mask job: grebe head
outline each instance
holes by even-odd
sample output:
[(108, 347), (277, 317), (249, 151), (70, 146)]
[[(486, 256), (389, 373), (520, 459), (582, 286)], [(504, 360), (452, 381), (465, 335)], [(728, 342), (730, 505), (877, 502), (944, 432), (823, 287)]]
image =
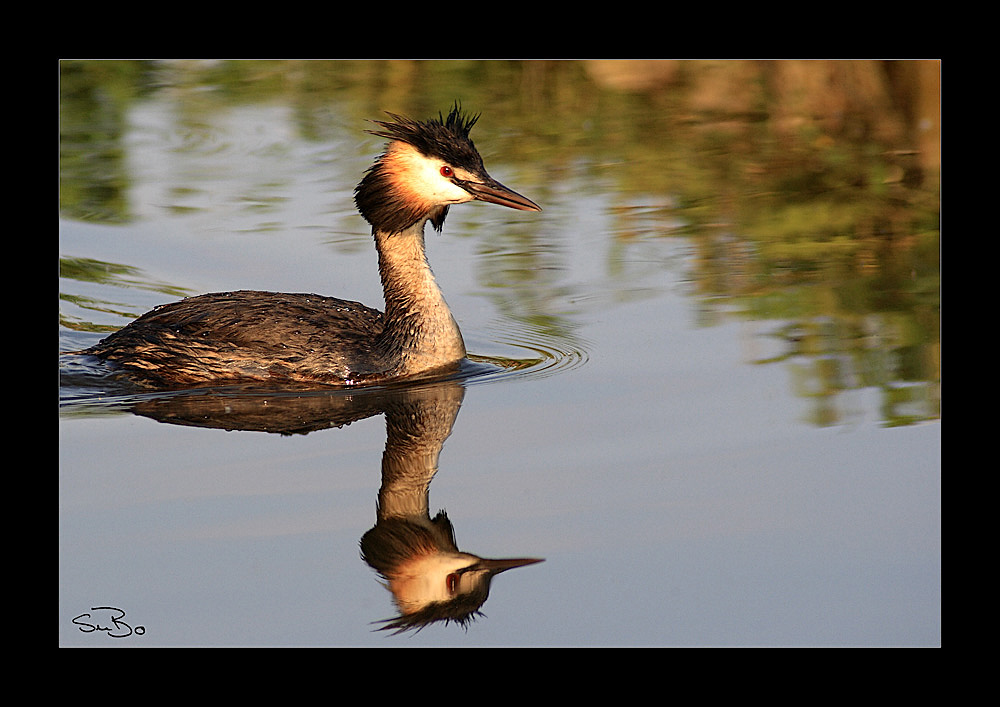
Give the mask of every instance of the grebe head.
[(437, 230), (441, 229), (449, 206), (473, 200), (482, 200), (521, 210), (541, 211), (535, 203), (501, 184), (487, 174), (482, 158), (468, 135), (480, 116), (463, 115), (457, 103), (448, 116), (421, 122), (390, 113), (391, 121), (374, 121), (383, 129), (367, 132), (390, 140), (385, 150), (367, 172), (355, 190), (355, 202), (361, 214), (376, 230), (386, 233), (402, 232), (417, 223), (428, 219)]
[(454, 528), (446, 513), (441, 510), (429, 523), (418, 519), (395, 517), (383, 519), (363, 536), (360, 544), (363, 559), (384, 578), (400, 614), (396, 618), (385, 620), (381, 629), (401, 632), (420, 629), (434, 622), (454, 622), (465, 627), (481, 615), (480, 608), (488, 598), (493, 577), (507, 570), (543, 562), (541, 558), (488, 559), (460, 551), (455, 542)]
[(488, 559), (461, 552), (440, 552), (416, 557), (400, 568), (398, 575), (388, 577), (387, 583), (400, 614), (396, 618), (382, 621), (382, 630), (393, 630), (398, 633), (408, 630), (419, 630), (433, 622), (456, 623), (464, 627), (481, 615), (480, 609), (489, 596), (492, 578), (501, 572), (544, 561), (536, 558)]

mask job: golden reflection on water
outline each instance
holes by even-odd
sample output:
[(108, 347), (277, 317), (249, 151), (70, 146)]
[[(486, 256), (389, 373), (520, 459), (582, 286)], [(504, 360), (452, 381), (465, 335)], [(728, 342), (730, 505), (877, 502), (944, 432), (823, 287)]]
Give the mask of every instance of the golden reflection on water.
[[(822, 402), (846, 390), (873, 387), (882, 391), (882, 416), (888, 425), (940, 418), (940, 279), (939, 268), (940, 64), (936, 62), (804, 61), (532, 61), (214, 61), (143, 62), (63, 62), (61, 73), (61, 217), (94, 223), (121, 224), (136, 218), (129, 201), (130, 175), (124, 155), (130, 108), (152, 96), (166, 97), (176, 111), (178, 152), (223, 152), (230, 147), (214, 126), (230, 109), (247, 104), (285, 105), (293, 114), (298, 140), (325, 145), (364, 168), (371, 146), (344, 142), (342, 136), (387, 110), (416, 116), (433, 115), (459, 97), (468, 108), (488, 113), (476, 137), (489, 164), (498, 164), (557, 221), (569, 221), (573, 212), (596, 202), (609, 220), (602, 289), (637, 292), (654, 284), (635, 264), (655, 262), (647, 247), (680, 238), (691, 246), (684, 273), (705, 322), (736, 317), (762, 325), (779, 347), (758, 362), (789, 364), (798, 394), (817, 400), (815, 424), (831, 422)], [(578, 290), (560, 274), (572, 267), (559, 245), (542, 234), (510, 231), (480, 245), (498, 256), (482, 259), (481, 283), (500, 311), (551, 341), (572, 339), (575, 319), (591, 293)], [(96, 281), (122, 271), (112, 263), (63, 271), (64, 279)], [(186, 208), (185, 195), (198, 184), (175, 183), (176, 209)], [(66, 327), (87, 330), (87, 319), (63, 315)], [(263, 157), (283, 146), (260, 147)]]

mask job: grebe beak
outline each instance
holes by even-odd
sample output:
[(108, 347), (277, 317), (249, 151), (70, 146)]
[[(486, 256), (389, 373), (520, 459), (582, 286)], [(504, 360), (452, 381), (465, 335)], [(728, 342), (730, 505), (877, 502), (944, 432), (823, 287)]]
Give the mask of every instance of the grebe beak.
[(529, 199), (517, 193), (490, 177), (486, 176), (483, 182), (471, 181), (460, 181), (461, 186), (469, 192), (476, 199), (520, 210), (535, 211), (541, 211), (540, 207)]
[(515, 559), (481, 559), (468, 569), (485, 570), (492, 576), (511, 569), (525, 566), (545, 561), (540, 558), (517, 558)]

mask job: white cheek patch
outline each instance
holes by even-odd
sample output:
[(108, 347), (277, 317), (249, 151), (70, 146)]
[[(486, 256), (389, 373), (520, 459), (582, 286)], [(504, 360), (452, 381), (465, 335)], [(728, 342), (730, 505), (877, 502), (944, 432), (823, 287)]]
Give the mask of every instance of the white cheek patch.
[(467, 202), (473, 199), (472, 195), (443, 176), (440, 171), (445, 164), (442, 160), (427, 158), (411, 146), (403, 144), (396, 155), (397, 161), (394, 171), (400, 179), (405, 181), (407, 189), (422, 201), (438, 204), (454, 204)]
[(413, 172), (413, 180), (411, 187), (425, 198), (440, 203), (460, 203), (469, 201), (473, 198), (468, 192), (455, 184), (449, 179), (441, 175), (440, 170), (446, 164), (438, 160), (429, 160), (420, 156)]

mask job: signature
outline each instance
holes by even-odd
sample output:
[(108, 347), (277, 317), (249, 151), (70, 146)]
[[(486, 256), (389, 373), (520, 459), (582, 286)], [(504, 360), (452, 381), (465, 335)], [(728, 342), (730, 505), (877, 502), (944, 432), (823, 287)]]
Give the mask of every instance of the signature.
[(73, 618), (72, 623), (78, 626), (81, 632), (88, 633), (97, 631), (104, 632), (111, 638), (126, 638), (132, 635), (143, 635), (146, 627), (139, 625), (134, 627), (122, 620), (126, 614), (124, 610), (114, 607), (100, 606), (91, 608), (89, 612), (108, 612), (92, 618), (92, 614), (88, 612), (83, 613)]

